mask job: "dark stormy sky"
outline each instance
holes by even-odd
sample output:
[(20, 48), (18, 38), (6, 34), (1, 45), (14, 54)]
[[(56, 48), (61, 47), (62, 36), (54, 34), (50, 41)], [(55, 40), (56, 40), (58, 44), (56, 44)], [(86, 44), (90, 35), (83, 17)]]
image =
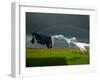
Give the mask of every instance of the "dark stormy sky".
[[(31, 37), (32, 39), (31, 33), (34, 32), (35, 32), (49, 36), (60, 34), (62, 34), (68, 38), (76, 37), (78, 41), (83, 42), (89, 43), (89, 15), (82, 15), (66, 14), (62, 14), (46, 13), (38, 13), (26, 12), (26, 46), (29, 47), (46, 47), (38, 44), (31, 45), (33, 44), (30, 43)], [(55, 47), (64, 47), (66, 46), (64, 41), (57, 41), (56, 39)]]

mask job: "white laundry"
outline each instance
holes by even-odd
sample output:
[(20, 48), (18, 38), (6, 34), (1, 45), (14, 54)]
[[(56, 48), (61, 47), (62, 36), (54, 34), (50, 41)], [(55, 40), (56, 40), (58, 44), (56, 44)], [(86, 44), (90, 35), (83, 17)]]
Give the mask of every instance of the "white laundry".
[(54, 45), (54, 39), (63, 40), (65, 40), (71, 48), (71, 44), (73, 44), (81, 50), (81, 52), (82, 52), (86, 51), (86, 47), (89, 47), (89, 44), (87, 43), (78, 42), (76, 38), (76, 37), (71, 38), (67, 38), (61, 34), (57, 35), (53, 35), (52, 38), (52, 48)]

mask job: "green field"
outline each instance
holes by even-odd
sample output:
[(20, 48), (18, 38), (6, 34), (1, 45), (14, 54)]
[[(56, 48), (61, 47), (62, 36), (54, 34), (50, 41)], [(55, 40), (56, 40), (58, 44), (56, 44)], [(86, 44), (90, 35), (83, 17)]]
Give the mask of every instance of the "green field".
[(46, 66), (51, 66), (66, 65), (76, 65), (85, 64), (89, 64), (89, 49), (87, 49), (87, 51), (83, 53), (77, 48), (54, 48), (50, 49), (44, 48), (27, 48), (26, 51), (26, 67), (31, 67)]

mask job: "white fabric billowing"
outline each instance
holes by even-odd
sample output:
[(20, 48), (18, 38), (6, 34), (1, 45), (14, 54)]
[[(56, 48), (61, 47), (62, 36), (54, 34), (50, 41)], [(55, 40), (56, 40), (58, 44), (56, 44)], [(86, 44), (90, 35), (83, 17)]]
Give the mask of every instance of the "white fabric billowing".
[(67, 38), (61, 34), (57, 35), (55, 35), (51, 36), (52, 40), (52, 48), (54, 45), (54, 39), (63, 40), (65, 40), (68, 44), (70, 48), (72, 43), (73, 44), (81, 50), (81, 52), (82, 52), (86, 51), (86, 47), (89, 47), (89, 44), (80, 42), (77, 41), (76, 37), (70, 38), (71, 39)]

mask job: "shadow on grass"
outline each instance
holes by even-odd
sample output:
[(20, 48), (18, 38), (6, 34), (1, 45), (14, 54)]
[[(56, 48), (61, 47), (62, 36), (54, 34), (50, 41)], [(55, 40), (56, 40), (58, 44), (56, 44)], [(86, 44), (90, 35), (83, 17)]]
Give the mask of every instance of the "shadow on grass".
[(75, 57), (73, 58), (67, 59), (67, 61), (73, 61), (74, 62), (80, 59), (80, 57)]
[(63, 65), (67, 65), (67, 62), (65, 58), (64, 57), (60, 57), (58, 58), (26, 58), (26, 67), (33, 67), (46, 66), (52, 66)]

